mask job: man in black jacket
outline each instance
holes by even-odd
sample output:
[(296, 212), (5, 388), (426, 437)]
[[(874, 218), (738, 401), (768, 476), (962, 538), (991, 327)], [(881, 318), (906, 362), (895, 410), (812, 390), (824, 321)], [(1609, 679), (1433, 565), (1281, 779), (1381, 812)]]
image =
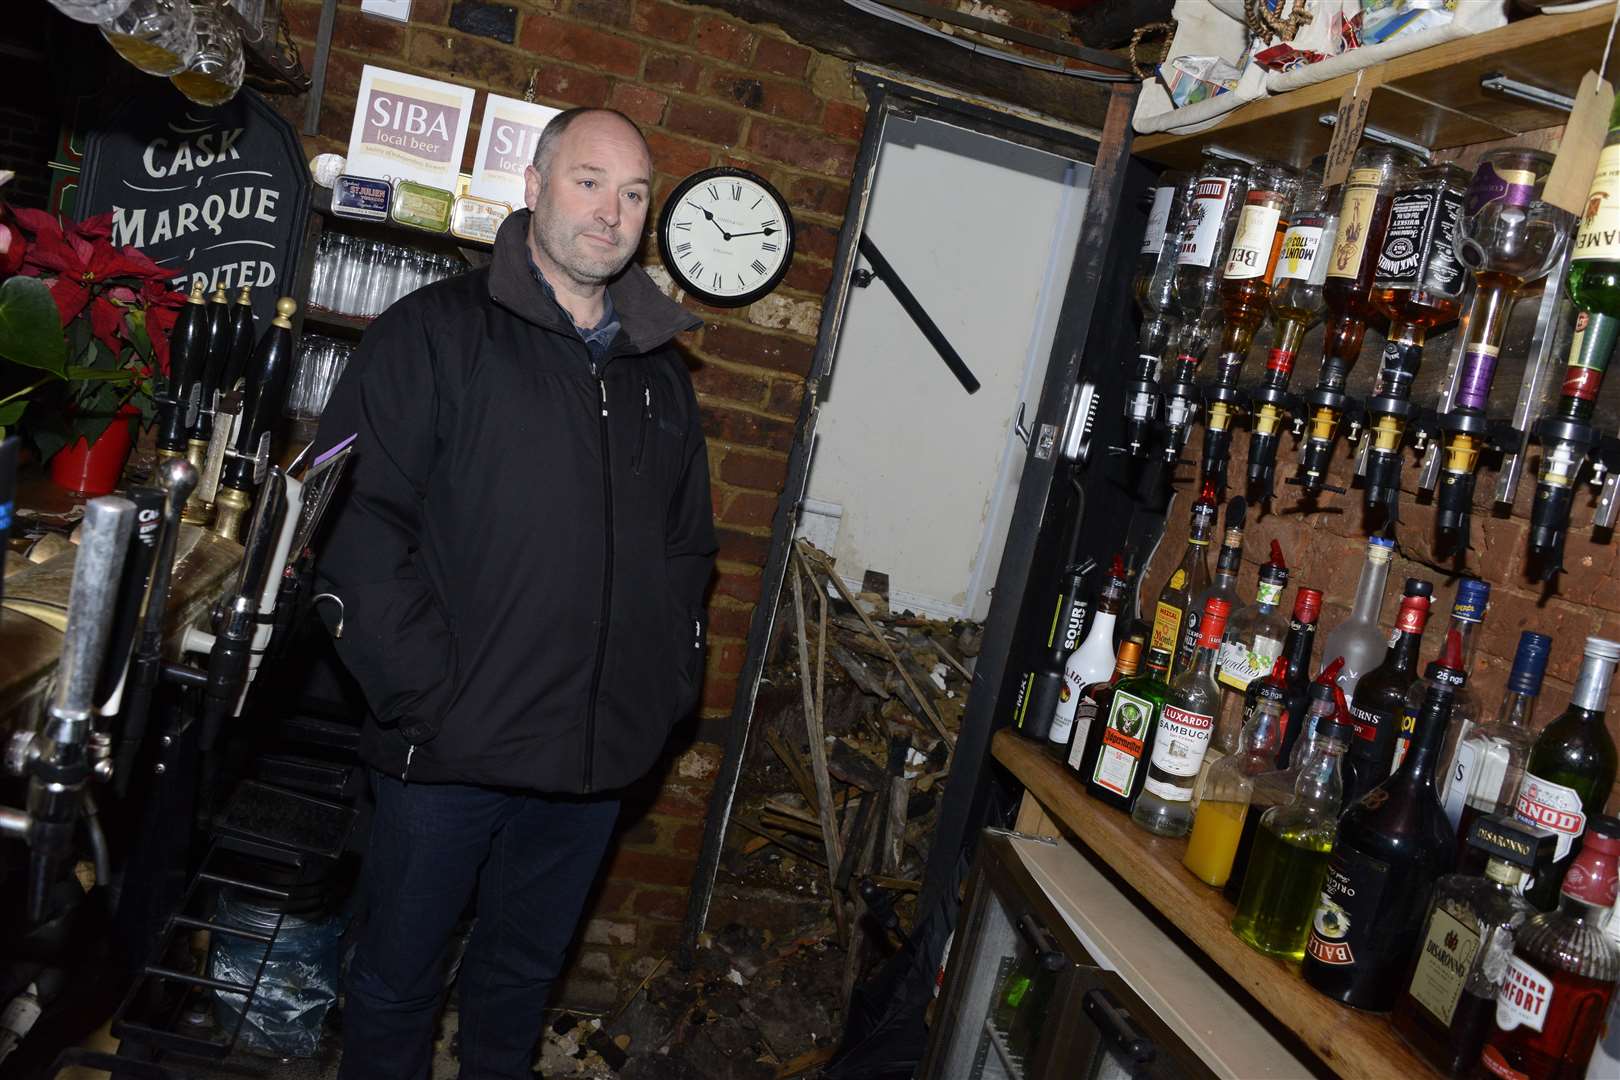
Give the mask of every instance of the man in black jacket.
[(526, 1079), (547, 993), (559, 970), (618, 813), (616, 790), (643, 775), (659, 757), (671, 725), (695, 706), (702, 671), (705, 591), (715, 555), (706, 448), (690, 378), (670, 339), (700, 324), (630, 262), (646, 222), (652, 175), (647, 144), (629, 119), (608, 110), (572, 110), (552, 120), (527, 175), (527, 205), (502, 224), (490, 266), (423, 289), (394, 305), (370, 327), (323, 414), (318, 442), (324, 448), (356, 433), (352, 479), (320, 561), (321, 586), (341, 598), (345, 621), (336, 649), (364, 691), (370, 712), (360, 741), (378, 803), (362, 879), (369, 913), (348, 973), (342, 1077), (427, 1078), (448, 937), (476, 888), (477, 921), (459, 972), (462, 1077)]

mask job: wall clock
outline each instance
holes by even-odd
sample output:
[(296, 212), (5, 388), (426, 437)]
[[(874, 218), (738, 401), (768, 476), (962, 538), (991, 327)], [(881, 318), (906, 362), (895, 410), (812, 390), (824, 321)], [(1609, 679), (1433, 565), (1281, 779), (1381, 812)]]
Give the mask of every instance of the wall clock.
[(702, 170), (684, 179), (667, 198), (658, 220), (657, 237), (664, 265), (682, 288), (710, 306), (741, 307), (772, 291), (781, 280), (792, 261), (795, 233), (793, 218), (785, 200), (767, 180), (751, 172), (730, 166)]

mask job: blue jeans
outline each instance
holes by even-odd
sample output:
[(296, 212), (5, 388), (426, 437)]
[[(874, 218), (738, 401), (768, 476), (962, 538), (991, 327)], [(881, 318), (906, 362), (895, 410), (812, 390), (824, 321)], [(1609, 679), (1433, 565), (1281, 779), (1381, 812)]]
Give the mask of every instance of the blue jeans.
[(607, 849), (619, 807), (617, 799), (578, 799), (447, 784), (406, 783), (372, 772), (376, 808), (361, 880), (369, 913), (358, 939), (347, 979), (341, 1080), (427, 1080), (445, 976), (442, 961), (448, 939), (477, 886), (477, 921), (460, 968), (460, 1059), (462, 1080), (528, 1080), (548, 992), (560, 972), (586, 898)]

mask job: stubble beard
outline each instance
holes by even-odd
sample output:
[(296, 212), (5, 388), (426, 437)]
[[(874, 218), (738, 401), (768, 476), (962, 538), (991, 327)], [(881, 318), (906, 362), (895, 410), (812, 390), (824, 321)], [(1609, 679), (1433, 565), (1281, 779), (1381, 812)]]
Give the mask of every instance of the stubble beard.
[(577, 284), (591, 286), (606, 284), (627, 266), (633, 254), (632, 250), (623, 250), (622, 233), (615, 234), (618, 245), (609, 253), (597, 255), (590, 251), (596, 242), (583, 237), (585, 231), (564, 220), (542, 199), (534, 212), (532, 235), (536, 244), (552, 262)]

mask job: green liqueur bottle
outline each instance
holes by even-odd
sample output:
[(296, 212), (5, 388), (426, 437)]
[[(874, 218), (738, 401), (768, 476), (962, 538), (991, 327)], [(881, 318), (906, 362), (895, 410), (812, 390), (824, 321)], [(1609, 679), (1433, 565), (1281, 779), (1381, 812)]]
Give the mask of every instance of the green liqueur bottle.
[(1616, 663), (1620, 660), (1620, 643), (1590, 636), (1585, 643), (1583, 663), (1567, 709), (1544, 728), (1532, 747), (1513, 811), (1520, 820), (1548, 828), (1559, 835), (1552, 865), (1539, 874), (1525, 895), (1544, 912), (1556, 906), (1564, 875), (1579, 850), (1588, 819), (1601, 812), (1616, 775), (1616, 747), (1605, 726), (1606, 702)]
[[(1087, 740), (1094, 744), (1085, 751), (1080, 762), (1081, 772), (1088, 792), (1109, 806), (1128, 812), (1146, 779), (1148, 763), (1161, 712), (1169, 693), (1168, 685), (1150, 672), (1119, 678), (1105, 703), (1099, 702), (1098, 717), (1102, 722), (1093, 724)], [(1140, 646), (1129, 653), (1133, 658), (1140, 653)], [(1122, 648), (1121, 661), (1128, 653)]]

